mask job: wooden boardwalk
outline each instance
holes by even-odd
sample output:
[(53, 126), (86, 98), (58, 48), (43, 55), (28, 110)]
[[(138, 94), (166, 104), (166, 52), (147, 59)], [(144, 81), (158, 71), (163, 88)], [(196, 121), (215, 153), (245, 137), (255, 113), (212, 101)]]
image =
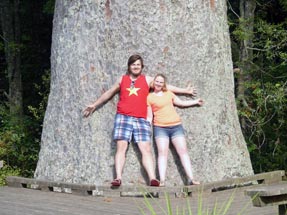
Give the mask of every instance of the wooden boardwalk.
[[(207, 210), (209, 215), (214, 208), (216, 208), (216, 215), (221, 215), (225, 213), (217, 213), (228, 204), (229, 200), (232, 199), (231, 203), (226, 215), (278, 215), (278, 206), (254, 207), (250, 197), (245, 194), (245, 190), (260, 186), (256, 183), (269, 184), (280, 183), (286, 172), (282, 171), (276, 171), (268, 173), (264, 173), (247, 177), (203, 184), (199, 186), (177, 187), (149, 187), (141, 185), (140, 186), (123, 186), (118, 189), (112, 189), (106, 186), (87, 185), (31, 179), (16, 177), (7, 177), (8, 186), (0, 187), (0, 215), (96, 215), (131, 215), (152, 214), (149, 210), (145, 203), (145, 198), (142, 197), (142, 190), (155, 196), (154, 198), (148, 198), (149, 203), (152, 205), (157, 215), (161, 215), (168, 214), (165, 195), (169, 195), (173, 213), (175, 215), (178, 208), (180, 215), (186, 214), (189, 204), (193, 215), (206, 214)], [(200, 203), (202, 203), (202, 213), (199, 213)], [(182, 212), (184, 208), (186, 213)]]
[[(146, 214), (151, 214), (144, 203), (144, 198), (130, 197), (104, 197), (84, 196), (61, 193), (40, 191), (31, 189), (15, 188), (5, 186), (7, 187), (0, 187), (0, 214), (3, 215), (99, 215), (138, 215), (142, 214), (139, 208), (143, 208)], [(211, 210), (217, 202), (218, 211), (221, 206), (226, 204), (232, 194), (234, 194), (234, 198), (226, 215), (237, 215), (244, 207), (245, 209), (240, 215), (277, 215), (277, 207), (273, 206), (261, 208), (259, 207), (253, 207), (250, 197), (244, 195), (244, 190), (248, 188), (241, 187), (243, 188), (234, 189), (209, 193), (205, 192), (201, 195), (203, 204), (202, 208), (206, 211), (208, 207)], [(191, 197), (183, 198), (171, 198), (171, 204), (175, 215), (177, 206), (180, 210), (187, 207), (188, 201), (192, 209), (194, 215), (197, 215), (199, 196), (199, 194), (196, 194)], [(166, 212), (167, 210), (166, 203), (164, 198), (155, 198), (153, 199), (149, 199), (151, 204), (154, 206), (157, 214), (166, 214), (159, 208), (159, 204)]]

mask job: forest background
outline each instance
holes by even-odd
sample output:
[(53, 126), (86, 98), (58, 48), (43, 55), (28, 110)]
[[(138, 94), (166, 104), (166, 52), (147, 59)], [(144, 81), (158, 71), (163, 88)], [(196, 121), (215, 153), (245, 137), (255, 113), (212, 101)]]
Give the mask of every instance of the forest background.
[[(235, 94), (237, 102), (238, 113), (242, 129), (251, 157), (254, 172), (258, 173), (281, 169), (287, 171), (287, 124), (286, 120), (287, 110), (287, 0), (229, 0), (227, 3), (228, 9), (227, 13), (229, 22), (235, 83)], [(0, 5), (0, 140), (0, 186), (5, 183), (4, 179), (8, 175), (20, 175), (26, 177), (32, 177), (37, 163), (41, 137), (42, 125), (48, 98), (50, 82), (50, 61), (53, 15), (55, 0), (22, 1), (18, 0), (1, 0)]]

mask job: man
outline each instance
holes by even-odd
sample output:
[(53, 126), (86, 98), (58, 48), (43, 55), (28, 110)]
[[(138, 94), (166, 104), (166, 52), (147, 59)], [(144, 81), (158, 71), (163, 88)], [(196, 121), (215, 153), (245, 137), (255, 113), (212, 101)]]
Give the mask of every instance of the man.
[[(90, 116), (96, 109), (100, 105), (107, 101), (118, 92), (121, 94), (117, 106), (117, 112), (114, 125), (114, 134), (113, 138), (117, 144), (117, 148), (115, 156), (115, 162), (116, 178), (111, 182), (112, 186), (120, 186), (122, 182), (122, 173), (125, 162), (125, 155), (128, 145), (131, 140), (137, 144), (142, 155), (142, 163), (146, 171), (150, 181), (149, 186), (159, 186), (160, 182), (156, 179), (151, 147), (151, 125), (149, 121), (147, 121), (147, 99), (151, 82), (154, 81), (152, 77), (143, 75), (142, 70), (144, 67), (142, 56), (138, 55), (132, 55), (128, 60), (128, 70), (126, 74), (119, 78), (113, 86), (103, 94), (92, 104), (88, 106), (84, 111), (84, 117)], [(182, 93), (194, 95), (195, 91), (193, 88), (188, 87), (185, 89), (168, 85), (168, 89), (175, 93)]]

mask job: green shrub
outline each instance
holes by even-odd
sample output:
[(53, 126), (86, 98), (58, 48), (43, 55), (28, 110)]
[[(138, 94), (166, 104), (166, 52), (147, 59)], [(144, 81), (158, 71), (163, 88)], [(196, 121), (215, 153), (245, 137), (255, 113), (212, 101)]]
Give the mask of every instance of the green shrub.
[(6, 183), (6, 177), (9, 176), (16, 176), (20, 175), (20, 169), (16, 168), (13, 168), (5, 164), (5, 161), (4, 164), (2, 168), (0, 168), (0, 186), (4, 186)]
[(20, 116), (11, 115), (9, 108), (9, 103), (1, 101), (0, 106), (0, 160), (4, 160), (6, 164), (19, 172), (21, 176), (26, 177), (33, 177), (34, 171), (36, 167), (40, 145), (40, 140), (42, 128), (42, 123), (48, 98), (50, 78), (50, 72), (46, 71), (42, 78), (42, 84), (40, 85), (35, 84), (34, 86), (38, 93), (41, 99), (36, 107), (31, 106), (31, 105), (24, 109), (25, 111), (24, 115)]
[(39, 145), (39, 140), (35, 136), (35, 126), (32, 121), (30, 117), (24, 117), (20, 119), (10, 115), (9, 110), (2, 105), (0, 108), (1, 110), (0, 115), (1, 119), (0, 138), (0, 160), (4, 160), (7, 165), (16, 169), (20, 170), (20, 174), (25, 177), (32, 177), (38, 159)]

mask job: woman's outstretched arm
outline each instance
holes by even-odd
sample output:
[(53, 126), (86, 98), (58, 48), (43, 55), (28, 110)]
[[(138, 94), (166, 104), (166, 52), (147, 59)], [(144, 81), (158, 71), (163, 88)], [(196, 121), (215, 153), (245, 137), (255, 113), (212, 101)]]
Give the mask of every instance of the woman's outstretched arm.
[(188, 107), (197, 105), (202, 106), (203, 104), (203, 100), (200, 98), (193, 100), (181, 100), (179, 97), (175, 96), (173, 100), (173, 104), (180, 107)]

